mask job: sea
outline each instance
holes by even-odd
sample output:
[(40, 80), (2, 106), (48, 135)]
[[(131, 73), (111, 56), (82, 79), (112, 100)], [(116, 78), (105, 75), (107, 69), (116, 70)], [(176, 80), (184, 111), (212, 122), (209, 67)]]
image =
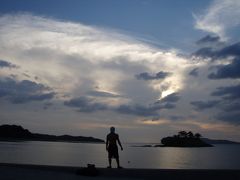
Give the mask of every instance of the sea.
[[(191, 148), (165, 147), (135, 147), (142, 144), (126, 143), (123, 146), (124, 150), (119, 152), (121, 165), (125, 168), (164, 169), (240, 169), (240, 145), (236, 145), (232, 144), (228, 145), (216, 145), (213, 147)], [(95, 164), (96, 167), (108, 167), (108, 162), (105, 144), (85, 143), (52, 142), (34, 141), (25, 141), (23, 142), (0, 142), (0, 163), (36, 164), (37, 165), (46, 165), (69, 166), (84, 167), (88, 164)], [(113, 167), (117, 167), (115, 162), (113, 159)]]

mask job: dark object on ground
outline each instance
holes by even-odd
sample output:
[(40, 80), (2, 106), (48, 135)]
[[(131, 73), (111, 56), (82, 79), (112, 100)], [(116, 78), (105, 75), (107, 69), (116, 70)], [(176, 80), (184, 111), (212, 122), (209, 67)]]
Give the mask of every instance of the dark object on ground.
[(98, 176), (99, 175), (99, 171), (96, 169), (94, 164), (88, 164), (86, 168), (82, 168), (77, 170), (76, 173), (77, 175), (88, 176)]
[(63, 135), (59, 136), (44, 134), (33, 133), (28, 130), (23, 128), (22, 126), (14, 125), (1, 125), (0, 128), (0, 141), (28, 141), (26, 140), (33, 141), (50, 141), (69, 142), (89, 142), (100, 143), (104, 143), (104, 140), (99, 139), (91, 137), (77, 136)]

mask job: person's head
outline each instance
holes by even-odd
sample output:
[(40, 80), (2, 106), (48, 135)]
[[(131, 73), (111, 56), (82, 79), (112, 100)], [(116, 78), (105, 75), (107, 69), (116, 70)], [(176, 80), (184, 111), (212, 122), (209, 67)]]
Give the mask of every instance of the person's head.
[(115, 127), (110, 127), (110, 132), (113, 133), (115, 132)]

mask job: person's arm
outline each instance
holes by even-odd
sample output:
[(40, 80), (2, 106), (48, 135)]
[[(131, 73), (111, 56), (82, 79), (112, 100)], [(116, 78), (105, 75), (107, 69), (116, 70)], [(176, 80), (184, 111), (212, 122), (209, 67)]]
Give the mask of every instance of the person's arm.
[(106, 149), (108, 152), (108, 148), (109, 140), (107, 136), (106, 141)]
[(119, 136), (117, 136), (117, 141), (118, 143), (121, 148), (122, 151), (123, 149), (123, 148), (120, 141)]

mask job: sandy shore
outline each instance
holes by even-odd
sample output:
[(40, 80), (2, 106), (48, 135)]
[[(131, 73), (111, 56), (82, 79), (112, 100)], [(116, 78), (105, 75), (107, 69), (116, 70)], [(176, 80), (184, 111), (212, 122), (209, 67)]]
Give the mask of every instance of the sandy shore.
[(158, 169), (115, 169), (97, 168), (99, 171), (99, 176), (95, 177), (89, 177), (77, 175), (76, 172), (79, 168), (77, 167), (50, 166), (38, 165), (32, 165), (12, 164), (0, 163), (0, 180), (56, 180), (81, 180), (85, 179), (87, 180), (96, 179), (100, 180), (111, 179), (122, 179), (126, 180), (131, 179), (151, 179), (174, 180), (220, 180), (240, 180), (240, 170), (196, 170)]

